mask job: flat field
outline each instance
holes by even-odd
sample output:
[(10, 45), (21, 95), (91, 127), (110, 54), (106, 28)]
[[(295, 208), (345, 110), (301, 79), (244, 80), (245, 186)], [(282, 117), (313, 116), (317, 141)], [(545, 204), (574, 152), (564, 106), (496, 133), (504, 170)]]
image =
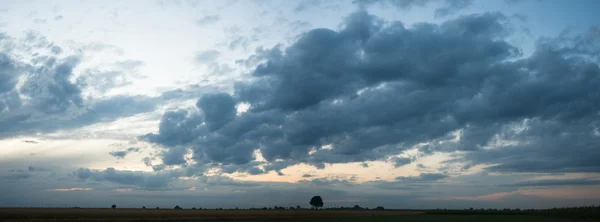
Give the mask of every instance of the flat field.
[(558, 218), (529, 215), (426, 215), (416, 211), (337, 211), (323, 210), (319, 211), (307, 210), (194, 210), (118, 209), (69, 209), (61, 208), (5, 208), (0, 210), (0, 221), (87, 221), (91, 222), (102, 221), (110, 222), (117, 221), (184, 221), (188, 222), (195, 221), (220, 221), (224, 222), (231, 221), (241, 222), (246, 221), (265, 221), (320, 222), (338, 221), (343, 222), (393, 222), (397, 221), (406, 222), (444, 222), (448, 221), (467, 222), (543, 222), (573, 222), (578, 220), (566, 218)]
[(350, 217), (365, 217), (388, 216), (413, 215), (419, 214), (422, 212), (410, 211), (337, 211), (321, 210), (317, 211), (311, 210), (195, 210), (187, 209), (183, 210), (161, 209), (109, 209), (69, 208), (4, 208), (0, 210), (0, 221), (93, 221), (202, 221), (226, 221), (233, 220), (237, 221), (252, 220), (281, 220), (300, 219), (319, 218), (329, 219), (333, 218)]

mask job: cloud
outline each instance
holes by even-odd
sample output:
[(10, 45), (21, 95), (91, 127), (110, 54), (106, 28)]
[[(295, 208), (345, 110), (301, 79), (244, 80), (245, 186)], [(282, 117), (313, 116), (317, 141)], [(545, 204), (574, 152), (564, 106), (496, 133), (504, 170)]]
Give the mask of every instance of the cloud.
[(33, 106), (39, 110), (46, 114), (51, 114), (64, 112), (71, 107), (81, 107), (83, 103), (83, 99), (81, 95), (81, 89), (76, 85), (68, 80), (73, 74), (73, 70), (80, 62), (81, 58), (78, 56), (72, 56), (60, 61), (53, 58), (44, 60), (37, 63), (44, 66), (38, 68), (28, 75), (28, 79), (20, 90), (22, 94), (31, 98), (35, 98)]
[(138, 69), (144, 65), (143, 62), (135, 60), (127, 60), (125, 61), (121, 61), (99, 67), (85, 69), (79, 76), (77, 79), (77, 83), (88, 89), (92, 89), (100, 93), (105, 93), (109, 90), (129, 85), (133, 82), (144, 77), (138, 74)]
[(13, 172), (7, 175), (1, 176), (1, 179), (4, 180), (20, 180), (27, 179), (31, 177), (32, 177), (32, 175), (28, 173), (22, 172)]
[[(409, 11), (413, 8), (418, 7), (428, 7), (433, 5), (435, 7), (434, 14), (436, 18), (446, 17), (447, 16), (456, 14), (461, 11), (470, 7), (476, 0), (355, 0), (352, 2), (362, 8), (368, 7), (374, 5), (379, 5), (387, 7), (391, 6), (401, 10)], [(522, 0), (505, 0), (504, 3), (509, 4), (515, 4), (520, 3), (525, 1)]]
[(197, 136), (201, 134), (204, 129), (199, 126), (203, 123), (203, 118), (201, 115), (184, 110), (168, 111), (163, 115), (160, 122), (158, 135), (151, 133), (141, 137), (141, 138), (151, 142), (167, 146), (185, 145), (191, 143)]
[[(73, 81), (77, 75), (81, 79), (81, 73), (75, 73), (84, 58), (83, 54), (63, 55), (56, 55), (62, 53), (62, 49), (37, 32), (28, 32), (25, 40), (12, 42), (12, 49), (0, 49), (0, 114), (0, 138), (7, 138), (22, 135), (30, 135), (38, 133), (46, 133), (77, 128), (101, 122), (108, 122), (137, 114), (154, 110), (157, 104), (170, 100), (162, 97), (154, 97), (119, 95), (110, 97), (96, 98), (84, 97), (83, 90), (86, 84), (102, 83), (106, 89), (119, 85), (102, 80), (88, 82), (86, 81)], [(134, 61), (124, 61), (114, 64), (123, 69), (132, 69), (140, 65)], [(29, 57), (21, 56), (22, 51), (29, 52), (37, 52)], [(12, 41), (11, 37), (6, 37), (1, 41)], [(17, 86), (17, 79), (23, 79), (22, 83)]]
[(206, 50), (208, 51), (203, 51), (198, 53), (196, 56), (196, 62), (201, 63), (210, 63), (214, 62), (220, 55), (220, 52), (219, 52), (215, 50)]
[(169, 181), (174, 175), (164, 174), (150, 174), (138, 171), (126, 171), (116, 170), (113, 168), (108, 168), (104, 170), (93, 170), (86, 168), (81, 168), (74, 172), (73, 171), (73, 175), (80, 180), (84, 181), (89, 180), (99, 182), (107, 182), (124, 185), (127, 185), (141, 188), (142, 189), (162, 189), (167, 188)]
[(230, 121), (233, 120), (236, 114), (235, 103), (234, 99), (228, 94), (224, 93), (216, 93), (212, 94), (207, 94), (202, 96), (195, 105), (203, 111), (206, 123), (208, 128), (213, 131), (219, 129)]
[(139, 152), (140, 149), (139, 148), (131, 147), (125, 150), (119, 151), (115, 151), (109, 152), (109, 156), (110, 155), (118, 159), (123, 159), (128, 153), (135, 152)]
[(426, 7), (432, 4), (432, 3), (438, 5), (439, 7), (435, 9), (435, 17), (441, 17), (448, 16), (466, 8), (473, 4), (474, 0), (354, 0), (353, 3), (361, 7), (366, 7), (374, 4), (378, 4), (382, 5), (395, 7), (402, 10), (409, 10), (415, 7)]
[(33, 140), (23, 140), (24, 143), (33, 144), (38, 144), (38, 142)]
[(17, 83), (20, 73), (19, 66), (18, 62), (14, 60), (11, 56), (5, 53), (0, 53), (0, 93), (6, 93), (14, 89)]
[(196, 22), (196, 24), (203, 26), (201, 25), (207, 25), (215, 23), (221, 20), (221, 17), (218, 15), (208, 15), (210, 16), (205, 16), (200, 19), (199, 18)]
[(315, 8), (326, 9), (331, 9), (336, 8), (336, 9), (340, 7), (340, 2), (336, 1), (318, 0), (302, 0), (297, 2), (299, 3), (294, 7), (294, 11), (297, 12), (307, 11), (307, 10)]
[(61, 20), (65, 17), (61, 15), (56, 16), (54, 19), (55, 20), (59, 21), (57, 20)]
[(28, 166), (27, 170), (30, 172), (53, 172), (53, 170), (39, 167), (29, 166)]
[(436, 181), (447, 178), (449, 176), (444, 174), (430, 173), (422, 173), (418, 176), (414, 177), (406, 176), (396, 177), (395, 180), (405, 182), (427, 182)]
[[(524, 56), (518, 47), (507, 41), (512, 32), (509, 19), (501, 13), (488, 13), (465, 15), (438, 24), (420, 23), (407, 27), (400, 22), (388, 22), (361, 10), (347, 16), (338, 30), (318, 28), (307, 31), (289, 46), (278, 45), (270, 49), (259, 50), (246, 61), (238, 61), (251, 67), (251, 81), (236, 83), (233, 95), (224, 93), (207, 95), (199, 99), (195, 112), (203, 113), (203, 119), (187, 113), (178, 114), (175, 122), (160, 127), (159, 133), (147, 136), (149, 141), (164, 145), (169, 149), (182, 145), (192, 150), (194, 160), (199, 164), (245, 165), (255, 160), (254, 151), (258, 150), (265, 160), (265, 171), (277, 171), (294, 164), (306, 163), (322, 169), (328, 164), (379, 160), (392, 161), (398, 167), (412, 162), (417, 157), (439, 152), (463, 151), (453, 160), (472, 165), (485, 164), (488, 171), (521, 172), (598, 172), (600, 153), (594, 151), (599, 137), (593, 133), (600, 125), (596, 102), (600, 97), (595, 86), (600, 83), (600, 69), (594, 59), (600, 50), (581, 36), (541, 39), (532, 55)], [(416, 147), (420, 153), (415, 157), (395, 157)], [(243, 103), (249, 105), (248, 111), (237, 115), (235, 106)], [(162, 119), (174, 114), (168, 111)]]
[(48, 189), (48, 191), (61, 192), (65, 192), (82, 191), (90, 191), (94, 189), (92, 188), (58, 188), (56, 189)]
[(505, 184), (500, 186), (528, 187), (549, 186), (570, 186), (593, 185), (600, 185), (600, 180), (588, 179), (564, 179), (560, 180), (535, 180), (519, 182), (510, 184)]

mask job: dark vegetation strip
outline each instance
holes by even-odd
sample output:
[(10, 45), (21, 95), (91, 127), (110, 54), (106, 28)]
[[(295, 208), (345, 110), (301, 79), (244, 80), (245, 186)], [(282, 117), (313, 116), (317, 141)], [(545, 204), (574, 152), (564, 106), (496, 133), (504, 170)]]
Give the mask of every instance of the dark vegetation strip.
[(525, 210), (515, 209), (476, 209), (452, 210), (443, 210), (439, 209), (433, 210), (424, 210), (424, 213), (428, 215), (529, 215), (553, 217), (559, 217), (576, 219), (585, 220), (600, 221), (600, 206), (585, 206), (583, 207), (555, 208), (549, 209), (529, 209)]

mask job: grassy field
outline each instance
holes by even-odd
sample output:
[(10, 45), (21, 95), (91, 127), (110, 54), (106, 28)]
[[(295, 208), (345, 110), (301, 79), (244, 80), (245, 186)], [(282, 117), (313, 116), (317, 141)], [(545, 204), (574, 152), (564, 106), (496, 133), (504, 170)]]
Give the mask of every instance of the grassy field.
[(332, 221), (347, 222), (390, 222), (394, 221), (409, 222), (440, 222), (444, 221), (485, 222), (535, 222), (539, 221), (550, 222), (572, 222), (580, 221), (572, 218), (564, 218), (530, 215), (429, 215), (416, 211), (333, 211), (323, 210), (319, 211), (305, 210), (191, 210), (167, 210), (145, 209), (55, 209), (48, 208), (40, 209), (29, 208), (28, 209), (6, 208), (0, 210), (0, 221), (88, 221), (92, 222), (99, 221), (111, 222), (116, 221), (197, 221), (234, 221), (238, 222), (249, 221), (284, 221), (299, 222), (303, 221), (318, 222), (328, 222)]
[(223, 221), (234, 220), (238, 221), (251, 220), (282, 220), (316, 218), (364, 217), (385, 216), (416, 215), (422, 212), (408, 211), (329, 211), (321, 210), (317, 211), (311, 210), (196, 210), (146, 209), (95, 209), (51, 208), (6, 208), (0, 210), (0, 219), (7, 221), (216, 221)]

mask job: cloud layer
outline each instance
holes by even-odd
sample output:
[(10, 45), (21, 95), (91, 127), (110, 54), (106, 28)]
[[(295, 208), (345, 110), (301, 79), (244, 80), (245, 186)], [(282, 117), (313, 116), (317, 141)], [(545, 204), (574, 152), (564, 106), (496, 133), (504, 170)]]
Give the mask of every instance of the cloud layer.
[[(252, 81), (236, 83), (233, 96), (225, 93), (205, 95), (197, 101), (197, 111), (173, 111), (165, 114), (158, 133), (145, 136), (150, 142), (164, 145), (169, 149), (191, 148), (195, 163), (201, 165), (238, 166), (241, 173), (257, 164), (254, 150), (259, 150), (265, 161), (262, 167), (266, 172), (305, 162), (322, 169), (326, 164), (383, 160), (396, 161), (398, 166), (411, 162), (409, 158), (395, 156), (415, 147), (424, 155), (439, 152), (468, 151), (455, 159), (471, 166), (480, 164), (491, 165), (486, 170), (508, 172), (597, 172), (600, 168), (600, 154), (597, 149), (599, 136), (599, 94), (596, 86), (600, 84), (599, 51), (596, 27), (581, 35), (539, 39), (532, 55), (523, 55), (519, 47), (506, 40), (513, 34), (509, 18), (500, 13), (489, 13), (466, 15), (439, 24), (419, 23), (407, 28), (402, 22), (389, 22), (360, 10), (346, 17), (339, 30), (315, 29), (305, 32), (288, 47), (279, 45), (271, 49), (258, 51), (245, 64), (259, 63), (251, 67)], [(249, 110), (236, 116), (236, 105), (249, 104)]]

